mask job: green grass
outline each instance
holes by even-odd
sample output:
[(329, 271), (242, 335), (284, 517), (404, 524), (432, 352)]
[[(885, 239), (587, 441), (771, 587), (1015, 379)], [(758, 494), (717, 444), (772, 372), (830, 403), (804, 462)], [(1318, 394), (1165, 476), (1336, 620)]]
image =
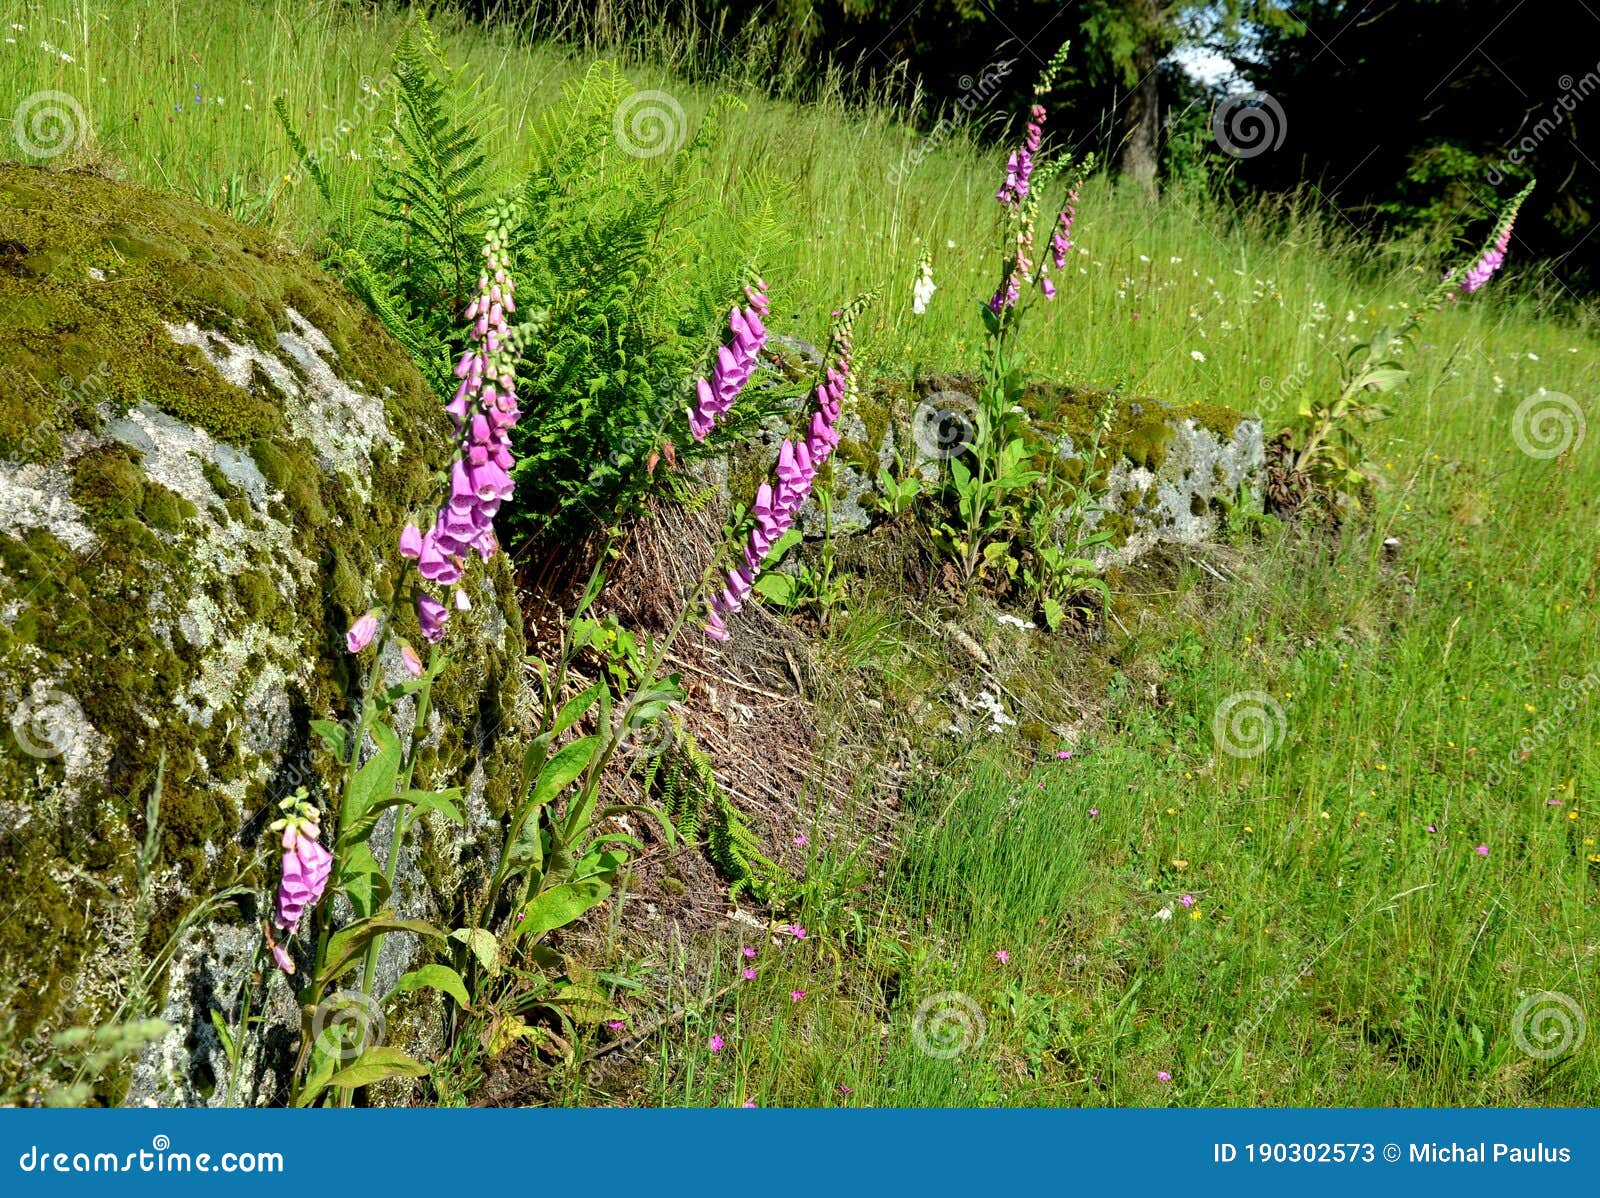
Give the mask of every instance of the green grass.
[[(813, 879), (840, 878), (847, 905), (822, 884), (799, 917), (811, 934), (760, 942), (757, 979), (662, 1033), (646, 1100), (695, 1104), (1576, 1104), (1600, 1101), (1600, 1032), (1557, 1060), (1537, 1061), (1513, 1042), (1514, 1012), (1538, 991), (1557, 991), (1597, 1019), (1600, 687), (1600, 636), (1593, 613), (1600, 563), (1600, 462), (1592, 443), (1552, 461), (1522, 453), (1512, 434), (1513, 411), (1540, 387), (1573, 397), (1593, 422), (1600, 360), (1591, 317), (1550, 303), (1538, 280), (1507, 277), (1425, 325), (1396, 417), (1370, 434), (1380, 475), (1373, 507), (1336, 545), (1280, 530), (1228, 556), (1237, 579), (1226, 587), (1186, 559), (1109, 656), (1100, 711), (1068, 762), (1004, 738), (958, 739), (911, 783), (897, 853), (882, 878), (862, 891), (819, 849)], [(1335, 387), (1339, 354), (1432, 284), (1440, 264), (1370, 247), (1302, 211), (1277, 226), (1179, 194), (1154, 204), (1096, 178), (1080, 203), (1076, 254), (1058, 300), (1029, 332), (1037, 372), (1182, 402), (1220, 401), (1282, 422), (1303, 390)], [(81, 151), (152, 185), (191, 192), (314, 247), (316, 203), (281, 180), (290, 158), (269, 106), (281, 94), (311, 138), (339, 137), (341, 185), (359, 195), (384, 127), (364, 113), (362, 79), (380, 80), (402, 20), (334, 4), (37, 4), (0, 54), (4, 95), (66, 90), (85, 107), (93, 137)], [(776, 327), (819, 339), (828, 310), (869, 285), (887, 290), (857, 331), (863, 359), (878, 373), (973, 365), (979, 300), (992, 287), (995, 160), (963, 132), (938, 144), (896, 189), (885, 178), (920, 141), (886, 109), (850, 110), (828, 86), (804, 107), (763, 98), (732, 75), (743, 100), (716, 159), (732, 203), (773, 188), (782, 252), (761, 268), (772, 285)], [(448, 52), (493, 100), (492, 144), (509, 170), (525, 131), (584, 57), (443, 23)], [(871, 624), (901, 620), (866, 602), (839, 633), (865, 685), (904, 702), (920, 684)], [(1239, 692), (1265, 692), (1282, 711), (1280, 743), (1255, 758), (1219, 752), (1212, 725), (1219, 703)], [(954, 992), (981, 1014), (984, 1038), (949, 1060), (923, 1052), (911, 1030), (919, 1003)], [(639, 84), (672, 92), (692, 118), (711, 94), (657, 68), (641, 68)], [(737, 943), (719, 944), (712, 976), (681, 984), (692, 1001), (737, 979)], [(925, 318), (910, 313), (910, 281), (926, 247), (940, 288)], [(841, 741), (857, 707), (824, 708), (825, 740)], [(672, 49), (704, 68), (705, 47)], [(574, 1100), (604, 1099), (574, 1082)]]

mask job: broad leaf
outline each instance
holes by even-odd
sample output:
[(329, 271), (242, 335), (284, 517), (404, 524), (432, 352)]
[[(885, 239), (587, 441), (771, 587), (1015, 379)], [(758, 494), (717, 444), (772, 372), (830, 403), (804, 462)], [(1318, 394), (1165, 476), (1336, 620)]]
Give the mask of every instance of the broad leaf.
[(328, 1084), (335, 1088), (356, 1088), (397, 1076), (421, 1077), (428, 1073), (428, 1067), (398, 1048), (380, 1045), (367, 1050), (356, 1061), (334, 1074)]
[(549, 931), (567, 925), (604, 900), (611, 893), (611, 886), (603, 881), (592, 879), (558, 885), (534, 897), (522, 909), (516, 930), (518, 934), (537, 939)]
[(393, 988), (397, 994), (422, 989), (433, 989), (450, 996), (463, 1008), (470, 1008), (471, 1000), (466, 985), (458, 972), (448, 966), (436, 963), (423, 966), (400, 977)]
[(570, 743), (557, 752), (544, 767), (534, 785), (528, 801), (531, 806), (540, 807), (552, 801), (585, 771), (598, 746), (598, 737), (589, 736)]
[(755, 580), (754, 589), (765, 598), (783, 607), (790, 607), (795, 604), (799, 590), (798, 580), (794, 576), (778, 573), (769, 573), (762, 575)]
[(494, 935), (482, 928), (459, 928), (450, 934), (450, 939), (465, 944), (488, 973), (493, 976), (498, 974), (500, 967), (499, 947)]
[(406, 931), (425, 936), (442, 938), (444, 934), (441, 929), (423, 920), (395, 918), (391, 912), (384, 910), (368, 919), (360, 920), (341, 929), (329, 938), (324, 967), (316, 980), (324, 985), (336, 980), (360, 954), (373, 937), (393, 931)]

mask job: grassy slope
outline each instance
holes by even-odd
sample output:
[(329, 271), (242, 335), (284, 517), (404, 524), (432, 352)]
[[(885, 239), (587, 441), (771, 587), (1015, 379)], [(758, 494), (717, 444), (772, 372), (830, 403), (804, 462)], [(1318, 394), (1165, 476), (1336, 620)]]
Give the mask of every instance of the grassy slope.
[[(1498, 287), (1429, 324), (1398, 417), (1374, 433), (1383, 475), (1373, 526), (1330, 556), (1275, 536), (1248, 556), (1238, 586), (1210, 592), (1193, 566), (1178, 572), (1170, 617), (1142, 626), (1118, 653), (1105, 726), (1069, 760), (1030, 768), (997, 742), (984, 765), (930, 780), (882, 914), (867, 911), (869, 972), (839, 968), (820, 931), (778, 953), (763, 945), (760, 975), (716, 1021), (729, 1046), (711, 1056), (704, 1022), (665, 1042), (655, 1099), (668, 1102), (1439, 1103), (1593, 1102), (1600, 1097), (1600, 1036), (1548, 1065), (1514, 1047), (1513, 1012), (1534, 991), (1558, 990), (1592, 1013), (1600, 814), (1600, 694), (1561, 683), (1600, 671), (1595, 609), (1598, 465), (1593, 450), (1541, 461), (1517, 450), (1511, 413), (1540, 386), (1575, 397), (1592, 414), (1598, 361), (1592, 330), (1544, 316)], [(1037, 329), (1036, 368), (1185, 402), (1212, 399), (1282, 417), (1301, 387), (1327, 390), (1337, 377), (1335, 353), (1432, 279), (1433, 266), (1382, 255), (1359, 264), (1310, 220), (1287, 237), (1264, 237), (1178, 196), (1153, 207), (1096, 181), (1080, 204), (1078, 275)], [(0, 84), (10, 101), (47, 87), (73, 93), (90, 112), (98, 150), (141, 179), (222, 201), (274, 194), (259, 219), (304, 238), (314, 206), (274, 183), (289, 161), (268, 105), (280, 93), (315, 137), (351, 123), (339, 144), (362, 156), (342, 176), (358, 187), (382, 123), (362, 115), (362, 75), (379, 80), (399, 24), (329, 5), (181, 3), (152, 18), (136, 6), (42, 3), (0, 49)], [(732, 194), (765, 172), (782, 182), (783, 257), (764, 266), (779, 315), (814, 337), (828, 308), (868, 284), (890, 288), (857, 339), (879, 369), (968, 363), (977, 325), (970, 306), (990, 282), (992, 164), (959, 135), (937, 146), (897, 190), (884, 177), (918, 141), (882, 114), (850, 115), (828, 102), (802, 110), (749, 96), (721, 154)], [(526, 123), (580, 63), (454, 29), (447, 44), (497, 95), (496, 138), (509, 164)], [(1211, 719), (1224, 695), (1267, 691), (1284, 709), (1285, 740), (1260, 758), (1218, 754)], [(970, 994), (987, 1028), (983, 1044), (947, 1062), (921, 1053), (909, 1031), (917, 1004), (944, 990)], [(909, 284), (921, 246), (931, 247), (940, 290), (926, 318), (910, 315)], [(692, 115), (706, 97), (649, 71), (640, 82), (672, 90)], [(1515, 755), (1524, 736), (1533, 750), (1493, 788), (1486, 763)], [(76, 58), (70, 65), (38, 48), (43, 38)]]

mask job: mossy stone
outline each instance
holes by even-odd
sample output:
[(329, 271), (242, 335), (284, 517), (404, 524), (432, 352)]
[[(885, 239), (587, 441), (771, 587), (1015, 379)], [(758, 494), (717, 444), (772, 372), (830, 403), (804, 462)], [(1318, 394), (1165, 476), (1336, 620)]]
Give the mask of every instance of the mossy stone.
[[(0, 690), (13, 724), (0, 727), (0, 868), (21, 904), (0, 926), (0, 1084), (29, 1067), (16, 1048), (31, 1038), (110, 1019), (134, 978), (203, 898), (237, 882), (253, 892), (183, 939), (152, 1000), (178, 1032), (136, 1071), (113, 1072), (98, 1095), (116, 1102), (131, 1083), (142, 1100), (204, 1102), (223, 1065), (209, 1015), (255, 985), (258, 1013), (289, 993), (282, 976), (258, 971), (255, 923), (275, 879), (263, 829), (280, 797), (302, 784), (325, 806), (333, 769), (308, 722), (346, 717), (360, 670), (342, 645), (349, 623), (392, 592), (406, 564), (394, 551), (398, 529), (428, 512), (451, 447), (449, 419), (405, 353), (336, 281), (274, 239), (190, 200), (88, 174), (3, 166), (0, 179)], [(468, 572), (473, 610), (454, 621), (445, 646), (455, 664), (434, 694), (435, 714), (416, 782), (465, 786), (478, 811), (504, 810), (515, 774), (514, 713), (524, 710), (522, 633), (510, 571), (503, 557)], [(419, 911), (447, 921), (462, 900), (463, 861), (482, 861), (482, 844), (424, 826), (408, 886)], [(314, 431), (319, 412), (355, 403), (339, 458)], [(140, 854), (158, 765), (164, 768), (153, 865), (141, 882)], [(295, 1034), (289, 1023), (263, 1040), (286, 1045)], [(329, 369), (308, 372), (296, 357), (310, 352)], [(419, 641), (414, 615), (403, 614), (401, 632)]]

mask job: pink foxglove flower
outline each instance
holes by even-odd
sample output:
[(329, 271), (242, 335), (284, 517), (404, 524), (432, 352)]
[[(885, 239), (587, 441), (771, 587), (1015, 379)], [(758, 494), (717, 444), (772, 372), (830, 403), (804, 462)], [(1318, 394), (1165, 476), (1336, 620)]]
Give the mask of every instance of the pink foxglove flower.
[(829, 363), (814, 393), (814, 404), (803, 436), (796, 435), (781, 442), (773, 480), (760, 484), (750, 511), (753, 524), (739, 564), (728, 571), (723, 588), (711, 597), (705, 629), (707, 637), (718, 642), (727, 640), (726, 617), (741, 610), (753, 591), (755, 581), (772, 546), (790, 530), (811, 493), (816, 477), (841, 440), (837, 425), (845, 399), (853, 394), (854, 382), (852, 376), (853, 322), (869, 297), (863, 296), (836, 314), (829, 350)]
[[(1504, 264), (1514, 224), (1521, 206), (1534, 187), (1532, 181), (1510, 201), (1497, 223), (1488, 244), (1475, 261), (1466, 270), (1460, 282), (1460, 289), (1463, 294), (1469, 294), (1481, 288)], [(1453, 282), (1456, 274), (1453, 270), (1444, 278), (1447, 285)]]
[[(280, 803), (283, 816), (268, 826), (270, 831), (279, 834), (282, 849), (281, 872), (272, 924), (280, 931), (293, 934), (305, 910), (315, 906), (325, 891), (333, 862), (333, 854), (319, 842), (320, 833), (318, 810), (309, 802), (303, 787)], [(294, 973), (294, 963), (285, 945), (279, 945), (269, 934), (268, 941), (275, 962), (287, 973)]]
[[(492, 220), (483, 251), (485, 262), (475, 297), (463, 315), (471, 324), (470, 343), (454, 370), (461, 384), (446, 409), (455, 424), (458, 440), (457, 456), (451, 467), (449, 494), (425, 534), (409, 524), (400, 536), (400, 554), (417, 562), (419, 573), (426, 582), (452, 588), (463, 576), (469, 551), (488, 561), (498, 549), (493, 523), (500, 507), (513, 494), (511, 432), (520, 416), (514, 376), (522, 345), (507, 318), (515, 312), (515, 283), (509, 272), (508, 223), (503, 217)], [(441, 640), (451, 609), (426, 592), (418, 598), (417, 609), (424, 637), (431, 642)], [(457, 598), (456, 610), (467, 610)]]
[(402, 644), (401, 651), (402, 664), (413, 677), (418, 678), (422, 677), (424, 672), (424, 665), (416, 649), (410, 643)]
[(700, 377), (695, 383), (696, 399), (688, 414), (690, 432), (696, 441), (704, 441), (737, 399), (753, 373), (768, 336), (762, 317), (769, 311), (765, 282), (759, 279), (745, 288), (747, 306), (742, 309), (735, 304), (729, 315), (730, 341), (719, 347), (711, 378)]
[(350, 654), (358, 653), (370, 644), (378, 628), (378, 619), (376, 613), (368, 612), (358, 619), (347, 633), (347, 647)]
[(1054, 267), (1058, 270), (1064, 269), (1066, 262), (1066, 256), (1071, 248), (1071, 232), (1079, 191), (1075, 186), (1069, 193), (1064, 207), (1058, 214), (1058, 224), (1052, 236), (1052, 259)]
[(274, 922), (281, 930), (292, 931), (297, 925), (301, 915), (307, 907), (314, 907), (321, 897), (328, 880), (333, 858), (331, 852), (317, 841), (319, 830), (314, 823), (285, 827), (282, 839), (283, 852), (281, 877)]

